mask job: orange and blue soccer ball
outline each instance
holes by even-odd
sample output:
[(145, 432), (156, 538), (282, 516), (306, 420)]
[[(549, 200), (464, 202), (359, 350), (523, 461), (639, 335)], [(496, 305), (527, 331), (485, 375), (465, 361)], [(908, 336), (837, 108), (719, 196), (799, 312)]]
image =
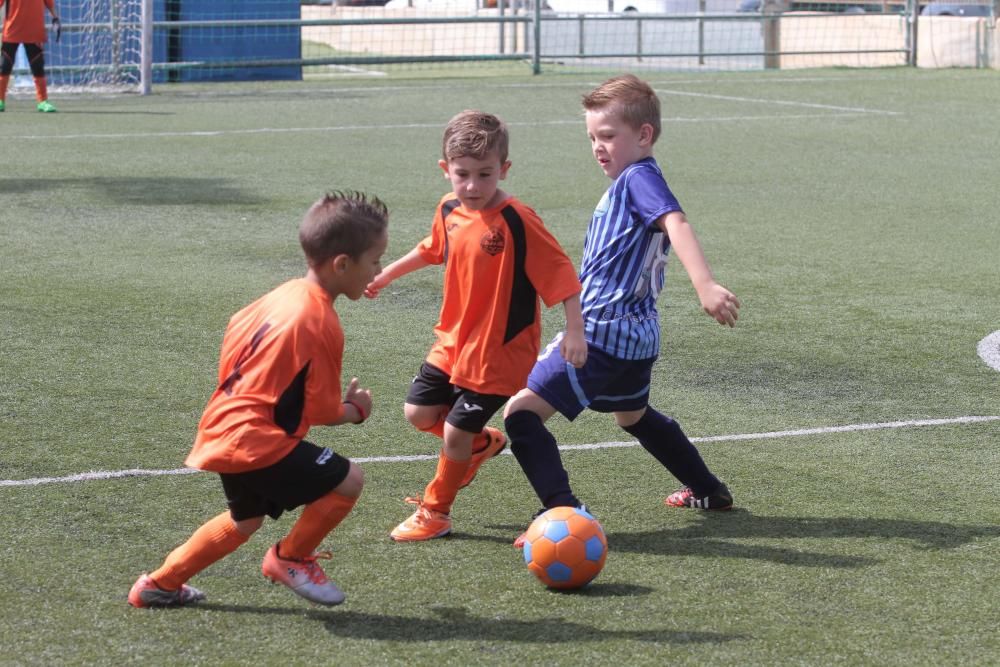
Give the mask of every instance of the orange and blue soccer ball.
[(557, 589), (574, 589), (584, 586), (594, 579), (603, 568), (607, 553), (607, 543), (604, 531), (598, 520), (582, 508), (558, 507), (548, 510), (537, 517), (526, 531), (523, 556), (528, 569), (546, 586)]

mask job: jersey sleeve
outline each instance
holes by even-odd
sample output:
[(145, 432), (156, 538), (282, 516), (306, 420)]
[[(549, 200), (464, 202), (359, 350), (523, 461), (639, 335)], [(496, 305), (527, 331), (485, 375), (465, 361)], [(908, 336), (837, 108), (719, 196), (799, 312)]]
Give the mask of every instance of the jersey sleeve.
[(436, 209), (432, 226), (431, 233), (417, 245), (417, 249), (422, 259), (430, 264), (438, 265), (444, 263), (447, 258), (447, 232), (444, 219), (453, 207), (449, 207), (450, 197), (446, 196), (439, 203)]
[(525, 269), (529, 279), (546, 306), (551, 307), (580, 292), (581, 286), (574, 266), (559, 243), (544, 225), (535, 212), (524, 206), (520, 211), (525, 224), (527, 250), (525, 264)]
[(660, 173), (652, 168), (642, 168), (634, 171), (628, 178), (627, 186), (631, 211), (642, 223), (647, 228), (655, 224), (660, 217), (667, 213), (675, 211), (682, 211), (681, 206)]

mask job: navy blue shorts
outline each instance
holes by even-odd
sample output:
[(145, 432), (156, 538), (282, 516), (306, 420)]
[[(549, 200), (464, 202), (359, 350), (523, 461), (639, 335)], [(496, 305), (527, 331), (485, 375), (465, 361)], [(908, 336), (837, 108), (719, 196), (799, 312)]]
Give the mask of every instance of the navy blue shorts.
[(239, 473), (219, 473), (232, 518), (237, 521), (268, 515), (275, 519), (279, 518), (283, 512), (308, 504), (326, 495), (344, 481), (349, 473), (350, 461), (328, 448), (322, 448), (302, 439), (287, 456), (270, 466), (260, 469)]
[(614, 357), (589, 344), (587, 360), (583, 368), (577, 369), (563, 359), (559, 351), (560, 333), (540, 355), (528, 378), (527, 387), (544, 399), (566, 418), (573, 421), (585, 408), (604, 413), (640, 410), (648, 405), (652, 368), (656, 357), (640, 360), (625, 360)]
[(505, 404), (509, 397), (500, 395), (482, 394), (452, 384), (449, 375), (433, 365), (424, 362), (418, 375), (413, 378), (406, 400), (410, 405), (425, 406), (445, 406), (448, 410), (446, 421), (455, 427), (470, 433), (480, 433), (495, 413)]

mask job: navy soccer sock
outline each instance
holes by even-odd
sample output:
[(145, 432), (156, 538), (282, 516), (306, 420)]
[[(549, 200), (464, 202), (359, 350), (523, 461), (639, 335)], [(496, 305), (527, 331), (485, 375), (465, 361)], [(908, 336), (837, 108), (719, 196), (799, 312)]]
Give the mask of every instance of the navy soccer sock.
[(521, 410), (513, 413), (504, 420), (505, 429), (510, 440), (511, 450), (545, 508), (561, 506), (580, 506), (579, 502), (570, 489), (568, 474), (562, 464), (556, 440), (546, 428), (540, 417), (532, 411)]
[(720, 485), (720, 480), (710, 472), (698, 451), (686, 436), (677, 422), (651, 408), (648, 408), (642, 418), (634, 424), (623, 429), (638, 439), (639, 443), (679, 480), (692, 489), (696, 496), (703, 496), (714, 492)]

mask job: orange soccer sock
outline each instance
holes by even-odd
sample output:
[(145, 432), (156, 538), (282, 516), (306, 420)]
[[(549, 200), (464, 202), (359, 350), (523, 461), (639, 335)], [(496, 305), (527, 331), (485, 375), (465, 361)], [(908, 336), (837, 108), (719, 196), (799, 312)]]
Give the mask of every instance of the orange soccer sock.
[(10, 75), (0, 75), (0, 101), (5, 101), (6, 95), (7, 90), (9, 85)]
[(169, 554), (161, 567), (149, 575), (164, 590), (175, 590), (197, 573), (234, 551), (248, 540), (249, 536), (244, 535), (238, 531), (228, 511), (215, 517), (204, 524), (184, 543)]
[(465, 474), (469, 465), (469, 459), (460, 461), (448, 458), (443, 451), (439, 454), (439, 459), (435, 477), (426, 487), (422, 504), (427, 508), (447, 514), (449, 513), (454, 502)]
[(47, 100), (47, 81), (45, 75), (40, 77), (34, 77), (34, 81), (36, 92), (36, 99), (39, 103)]
[(358, 498), (331, 492), (307, 505), (287, 536), (280, 541), (279, 546), (280, 556), (284, 558), (300, 559), (311, 555), (329, 533), (350, 513)]

